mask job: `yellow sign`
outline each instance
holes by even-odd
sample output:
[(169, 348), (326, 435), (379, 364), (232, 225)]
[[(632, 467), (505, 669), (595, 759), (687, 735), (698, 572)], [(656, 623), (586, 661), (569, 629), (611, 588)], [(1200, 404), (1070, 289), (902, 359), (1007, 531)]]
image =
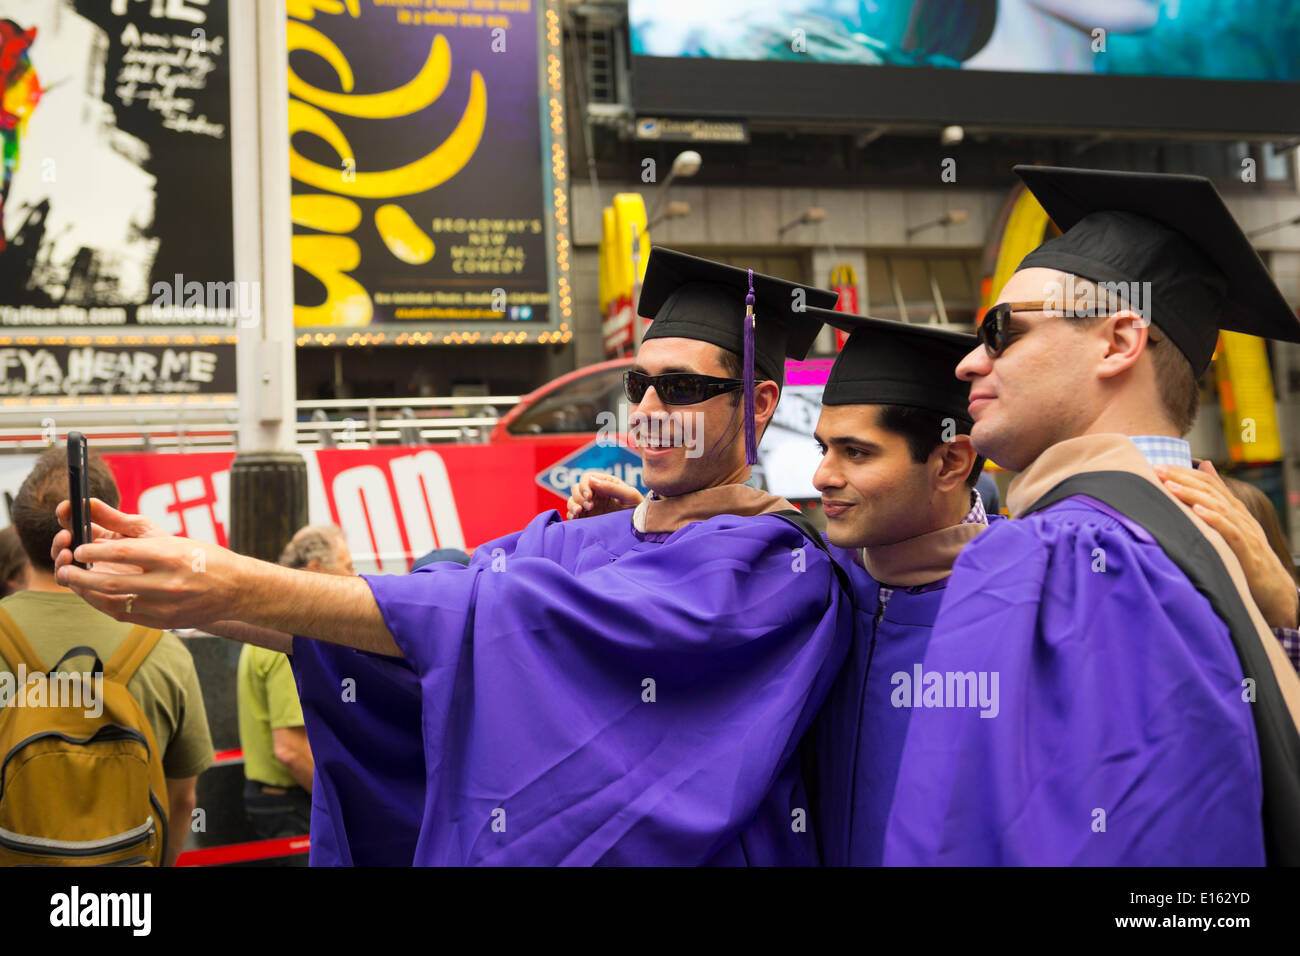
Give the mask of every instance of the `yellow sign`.
[(1282, 454), (1271, 371), (1264, 339), (1224, 330), (1221, 335), (1215, 363), (1215, 375), (1220, 395), (1224, 433), (1231, 461), (1235, 463), (1255, 463), (1279, 461)]
[(1042, 244), (1049, 222), (1048, 216), (1032, 193), (1023, 188), (1013, 204), (1000, 240), (995, 268), (990, 280), (983, 290), (981, 315), (996, 302), (1002, 289), (1010, 279), (1025, 256)]
[[(606, 355), (619, 355), (633, 344), (634, 294), (636, 285), (643, 279), (650, 251), (650, 239), (647, 229), (646, 209), (641, 195), (636, 193), (622, 193), (615, 196), (611, 205), (602, 212), (602, 236), (599, 249), (601, 286), (600, 305), (604, 319), (603, 330)], [(634, 241), (637, 245), (636, 254), (639, 259), (634, 259)]]

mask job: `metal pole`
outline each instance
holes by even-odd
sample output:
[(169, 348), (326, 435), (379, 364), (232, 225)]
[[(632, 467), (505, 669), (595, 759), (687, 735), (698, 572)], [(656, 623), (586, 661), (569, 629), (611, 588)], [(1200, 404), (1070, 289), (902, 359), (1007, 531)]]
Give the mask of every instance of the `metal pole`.
[(233, 550), (274, 561), (291, 535), (307, 522), (306, 465), (296, 450), (296, 382), (294, 346), (290, 198), (286, 16), (285, 4), (230, 0), (231, 96), (235, 255), (235, 280), (251, 289), (255, 315), (238, 317), (237, 384), (239, 399), (239, 452), (232, 466), (229, 540)]
[(659, 185), (655, 192), (652, 204), (650, 210), (647, 215), (647, 222), (652, 221), (667, 197), (669, 188), (677, 175), (674, 170), (670, 170), (668, 177)]

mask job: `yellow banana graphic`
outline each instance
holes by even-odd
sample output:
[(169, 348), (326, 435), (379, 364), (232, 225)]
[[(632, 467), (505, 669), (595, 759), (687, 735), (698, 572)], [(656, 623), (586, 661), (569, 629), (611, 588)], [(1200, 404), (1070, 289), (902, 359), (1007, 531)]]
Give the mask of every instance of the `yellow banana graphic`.
[(408, 115), (424, 108), (434, 102), (445, 90), (451, 71), (451, 57), (449, 45), (441, 33), (435, 36), (428, 57), (418, 74), (405, 85), (382, 93), (358, 95), (351, 95), (355, 82), (353, 72), (343, 52), (328, 37), (306, 24), (290, 21), (287, 25), (288, 51), (304, 50), (318, 55), (333, 67), (343, 93), (321, 90), (305, 82), (290, 68), (288, 72), (288, 86), (290, 95), (329, 111), (355, 117), (379, 119)]
[(300, 326), (321, 326), (332, 325), (357, 326), (369, 324), (373, 311), (371, 300), (363, 285), (344, 273), (357, 268), (360, 262), (360, 248), (355, 241), (345, 236), (314, 236), (293, 236), (291, 246), (293, 264), (309, 272), (326, 287), (326, 300), (321, 306), (294, 306), (294, 324)]
[[(456, 127), (448, 138), (433, 151), (405, 166), (379, 172), (356, 172), (354, 176), (345, 178), (340, 173), (341, 162), (354, 156), (351, 147), (342, 131), (324, 112), (300, 100), (289, 100), (289, 125), (291, 141), (290, 172), (294, 179), (327, 191), (360, 198), (383, 198), (417, 194), (433, 188), (450, 179), (468, 163), (479, 143), (486, 123), (486, 89), (481, 74), (474, 70), (471, 79), (471, 91), (467, 107)], [(292, 145), (292, 137), (298, 133), (311, 133), (323, 139), (335, 149), (340, 158), (340, 167), (328, 167), (306, 159)]]
[(394, 204), (386, 204), (377, 209), (374, 217), (377, 230), (390, 251), (397, 258), (414, 266), (426, 263), (434, 256), (435, 242), (419, 228), (404, 208)]

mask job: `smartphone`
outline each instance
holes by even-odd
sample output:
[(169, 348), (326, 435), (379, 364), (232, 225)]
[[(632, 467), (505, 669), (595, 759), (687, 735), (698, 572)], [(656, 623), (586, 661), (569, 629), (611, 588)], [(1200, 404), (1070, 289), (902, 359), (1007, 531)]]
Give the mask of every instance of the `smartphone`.
[[(72, 549), (74, 553), (77, 547), (91, 542), (91, 529), (88, 475), (88, 454), (85, 436), (78, 431), (70, 431), (67, 440), (69, 495), (71, 506)], [(73, 564), (86, 570), (90, 565), (74, 560)]]

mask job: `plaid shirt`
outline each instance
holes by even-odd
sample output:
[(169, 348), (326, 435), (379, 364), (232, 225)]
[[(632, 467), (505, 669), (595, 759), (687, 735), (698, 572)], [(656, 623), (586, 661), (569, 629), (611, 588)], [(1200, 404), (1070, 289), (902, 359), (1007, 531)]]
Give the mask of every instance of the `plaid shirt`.
[[(1182, 439), (1165, 436), (1131, 436), (1132, 441), (1152, 466), (1163, 465), (1187, 467), (1194, 467), (1191, 456), (1189, 443)], [(1274, 628), (1273, 633), (1282, 646), (1294, 668), (1300, 674), (1300, 629), (1282, 628)]]
[(1274, 632), (1295, 669), (1300, 673), (1300, 629), (1280, 628), (1275, 628)]
[(1186, 440), (1165, 436), (1129, 436), (1152, 467), (1162, 465), (1194, 468), (1190, 450), (1190, 445)]
[(972, 506), (966, 515), (958, 525), (962, 525), (971, 523), (988, 524), (988, 518), (980, 495), (977, 489), (971, 488), (971, 498)]

